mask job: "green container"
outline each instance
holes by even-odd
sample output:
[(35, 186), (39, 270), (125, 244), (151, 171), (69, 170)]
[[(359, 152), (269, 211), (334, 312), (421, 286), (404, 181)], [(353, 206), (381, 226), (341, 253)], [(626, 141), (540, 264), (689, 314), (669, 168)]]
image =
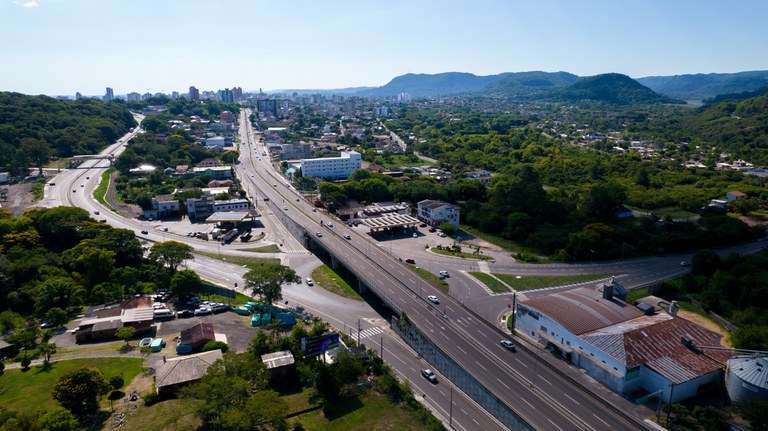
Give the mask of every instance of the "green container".
[(251, 319), (251, 326), (255, 327), (261, 325), (261, 315), (257, 313), (255, 315), (254, 313)]
[(240, 306), (236, 308), (235, 311), (238, 315), (241, 315), (246, 316), (251, 314), (251, 310), (248, 308), (244, 306)]

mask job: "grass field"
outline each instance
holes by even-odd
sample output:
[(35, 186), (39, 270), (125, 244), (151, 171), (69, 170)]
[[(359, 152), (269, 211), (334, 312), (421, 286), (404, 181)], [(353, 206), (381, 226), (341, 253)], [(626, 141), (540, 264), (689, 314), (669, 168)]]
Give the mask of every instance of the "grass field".
[(495, 260), (493, 257), (486, 255), (463, 252), (458, 253), (443, 249), (431, 248), (430, 251), (435, 253), (448, 256), (458, 257), (466, 259), (483, 260), (492, 261), (490, 260)]
[(109, 186), (110, 179), (110, 175), (114, 168), (110, 168), (102, 173), (101, 180), (98, 187), (94, 191), (93, 196), (98, 202), (114, 211), (114, 208), (106, 201), (106, 196)]
[(344, 280), (329, 267), (323, 264), (312, 272), (312, 278), (318, 285), (331, 292), (344, 297), (357, 300), (363, 300), (361, 296)]
[(78, 359), (55, 362), (46, 368), (41, 365), (32, 367), (26, 371), (18, 369), (6, 370), (4, 374), (0, 379), (0, 405), (9, 410), (30, 413), (55, 407), (59, 404), (52, 399), (50, 394), (54, 384), (57, 379), (71, 370), (81, 367), (95, 367), (101, 370), (107, 378), (116, 375), (122, 375), (126, 383), (131, 381), (140, 371), (141, 360), (134, 358), (92, 358), (88, 359)]
[[(420, 277), (428, 282), (437, 286), (443, 291), (447, 293), (449, 290), (449, 286), (446, 281), (445, 281), (438, 276), (432, 273), (417, 266), (409, 265)], [(410, 286), (415, 289), (417, 286)]]
[(255, 269), (262, 266), (269, 265), (279, 265), (281, 260), (274, 258), (256, 258), (236, 256), (222, 255), (207, 252), (195, 251), (196, 254), (200, 254), (212, 258), (217, 259), (238, 265), (250, 269), (248, 270)]
[[(123, 426), (118, 429), (125, 431), (137, 431), (152, 430), (175, 431), (188, 431), (199, 430), (202, 426), (202, 422), (195, 412), (195, 405), (200, 401), (192, 399), (171, 399), (149, 406), (142, 406), (136, 411), (126, 413), (126, 419)], [(113, 429), (112, 422), (106, 422), (106, 426), (102, 429)]]
[[(507, 251), (511, 251), (515, 250), (519, 248), (513, 241), (491, 234), (483, 232), (474, 228), (470, 226), (465, 225), (461, 225), (461, 230), (472, 236), (479, 238), (497, 246)], [(463, 237), (467, 237), (469, 235), (462, 235)]]
[[(258, 247), (243, 249), (244, 251), (248, 251), (258, 253), (277, 253), (281, 251), (279, 246), (275, 244), (271, 244), (266, 246)], [(261, 239), (265, 234), (261, 233), (259, 238), (255, 238), (250, 241), (255, 241)]]
[[(360, 430), (372, 431), (399, 430), (423, 430), (423, 426), (416, 418), (401, 406), (392, 404), (386, 396), (372, 390), (358, 397), (338, 403), (332, 408), (330, 417), (326, 417), (321, 408), (289, 419), (289, 424), (300, 422), (306, 431), (337, 431)], [(309, 389), (301, 393), (288, 395), (283, 397), (289, 404), (289, 411), (299, 411), (312, 406), (308, 401)]]
[(492, 292), (497, 293), (504, 293), (510, 291), (506, 286), (489, 274), (480, 272), (470, 272), (471, 275), (476, 278), (487, 286)]

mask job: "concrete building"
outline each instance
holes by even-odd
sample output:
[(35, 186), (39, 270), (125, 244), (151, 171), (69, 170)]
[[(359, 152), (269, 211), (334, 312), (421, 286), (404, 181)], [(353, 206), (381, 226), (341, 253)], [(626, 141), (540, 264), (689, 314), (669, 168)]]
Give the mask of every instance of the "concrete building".
[(661, 399), (675, 403), (696, 396), (702, 386), (722, 380), (724, 365), (731, 353), (704, 349), (708, 347), (719, 347), (721, 335), (677, 316), (675, 308), (657, 313), (653, 307), (637, 308), (616, 297), (613, 292), (623, 290), (617, 281), (600, 284), (602, 291), (594, 288), (581, 288), (557, 293), (520, 302), (517, 307), (516, 327), (519, 332), (547, 346), (572, 364), (583, 369), (593, 378), (621, 394), (639, 391), (650, 393), (660, 391)]
[(279, 145), (281, 148), (281, 160), (289, 160), (306, 159), (310, 157), (311, 151), (309, 143), (302, 141), (300, 142), (291, 142), (280, 144)]
[(220, 136), (216, 136), (212, 137), (206, 138), (205, 142), (205, 146), (208, 148), (213, 147), (224, 147), (226, 143), (224, 137)]
[(277, 100), (271, 99), (258, 99), (257, 102), (257, 111), (265, 116), (277, 117)]
[(114, 93), (112, 88), (108, 87), (107, 86), (104, 97), (103, 98), (104, 101), (110, 101), (114, 100)]
[(246, 212), (250, 210), (250, 202), (246, 199), (230, 199), (232, 200), (214, 201), (213, 208), (214, 212), (229, 212), (236, 211), (234, 212), (242, 211)]
[(151, 218), (154, 219), (161, 219), (165, 217), (176, 216), (180, 215), (180, 201), (171, 195), (159, 195), (152, 198), (152, 206), (150, 209), (144, 210), (144, 217), (147, 219)]
[(418, 219), (434, 227), (438, 227), (443, 223), (450, 223), (459, 229), (460, 212), (460, 208), (456, 206), (441, 201), (433, 200), (424, 200), (419, 202), (418, 203)]
[(200, 198), (191, 198), (187, 199), (186, 204), (187, 214), (190, 219), (198, 221), (200, 220), (204, 220), (212, 214), (214, 213), (213, 207), (214, 203), (213, 197), (209, 196), (203, 196)]
[(195, 87), (194, 86), (190, 86), (188, 95), (190, 100), (200, 100), (200, 94), (199, 90)]
[(231, 166), (219, 166), (217, 167), (197, 167), (193, 168), (193, 172), (195, 176), (209, 175), (213, 180), (232, 179), (232, 173)]
[(346, 179), (356, 170), (361, 168), (361, 155), (354, 151), (347, 151), (341, 153), (340, 157), (334, 157), (310, 159), (301, 159), (301, 165), (302, 175), (306, 177), (317, 177), (331, 179)]

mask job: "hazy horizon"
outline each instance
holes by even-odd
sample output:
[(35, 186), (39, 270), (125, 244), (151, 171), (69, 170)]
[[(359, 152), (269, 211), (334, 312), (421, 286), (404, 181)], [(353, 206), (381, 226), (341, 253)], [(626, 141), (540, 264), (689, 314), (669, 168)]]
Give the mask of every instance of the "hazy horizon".
[(355, 87), (378, 87), (405, 73), (465, 72), (480, 75), (539, 70), (551, 72), (566, 71), (583, 77), (616, 71), (634, 78), (703, 73), (728, 73), (768, 69), (763, 53), (768, 43), (768, 30), (762, 21), (768, 12), (768, 2), (739, 2), (728, 4), (714, 0), (621, 2), (598, 0), (575, 3), (567, 0), (522, 1), (486, 0), (471, 3), (452, 0), (394, 1), (374, 4), (345, 0), (321, 2), (307, 0), (254, 2), (243, 0), (200, 1), (166, 0), (104, 1), (93, 0), (0, 0), (0, 36), (4, 41), (4, 67), (0, 69), (1, 90), (31, 94), (100, 96), (110, 86), (116, 94), (185, 91), (192, 85), (203, 91), (239, 86), (245, 91), (292, 89), (328, 90)]

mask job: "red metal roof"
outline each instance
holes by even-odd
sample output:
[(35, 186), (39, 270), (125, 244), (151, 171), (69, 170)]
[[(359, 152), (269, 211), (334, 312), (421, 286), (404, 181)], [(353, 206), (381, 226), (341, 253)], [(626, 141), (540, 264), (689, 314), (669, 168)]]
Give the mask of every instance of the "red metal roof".
[(593, 288), (580, 288), (572, 290), (561, 292), (529, 300), (523, 302), (526, 306), (538, 310), (557, 322), (573, 334), (579, 335), (639, 317), (644, 314), (636, 307), (628, 304), (615, 297), (609, 300), (603, 299), (601, 293)]

